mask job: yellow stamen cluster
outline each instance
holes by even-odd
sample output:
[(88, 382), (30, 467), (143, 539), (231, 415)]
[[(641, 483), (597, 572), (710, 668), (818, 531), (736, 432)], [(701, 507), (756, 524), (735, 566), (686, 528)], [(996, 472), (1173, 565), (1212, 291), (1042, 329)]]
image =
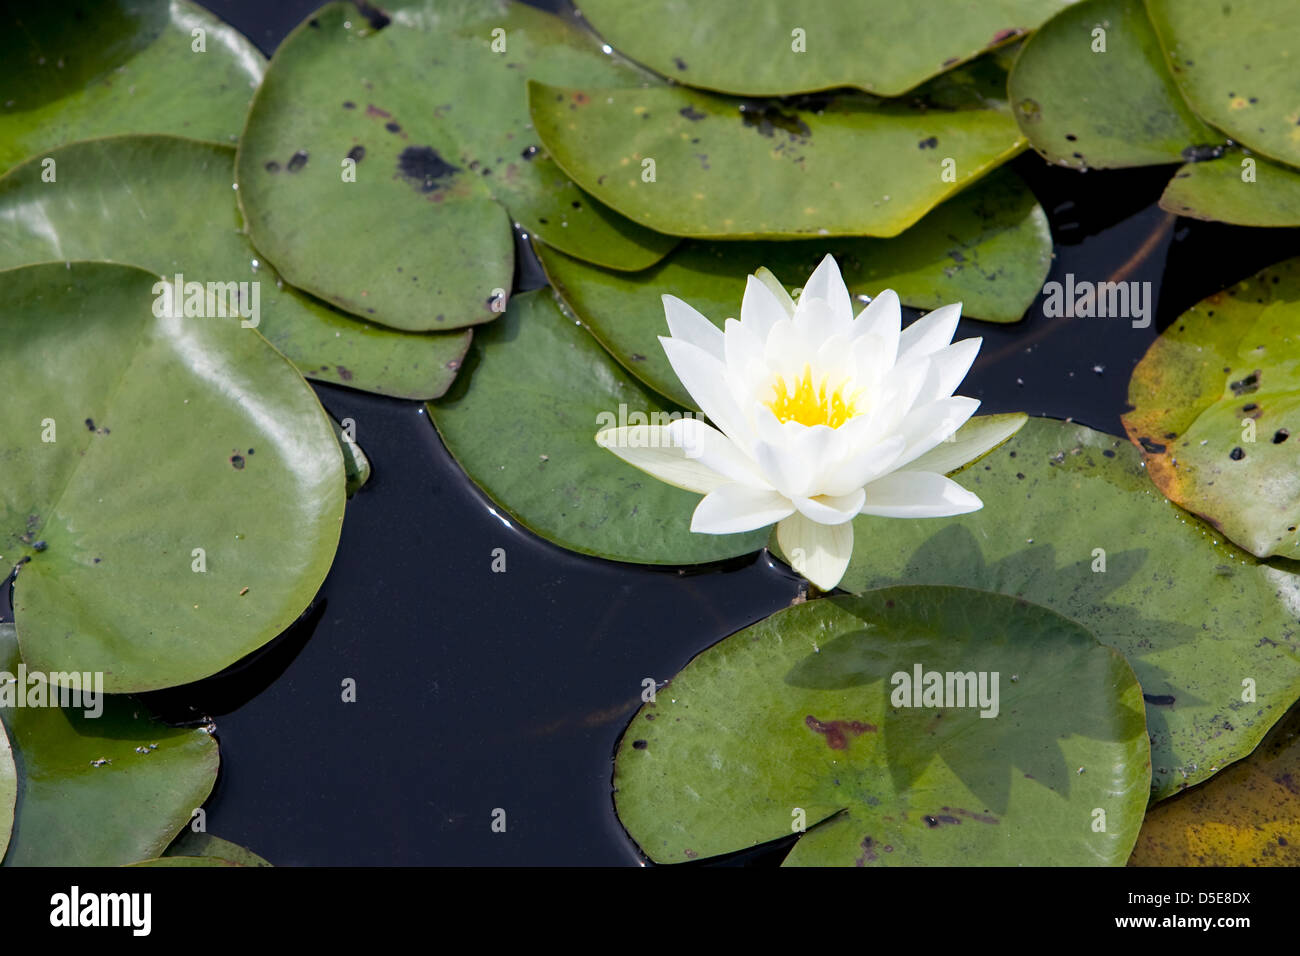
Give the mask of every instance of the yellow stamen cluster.
[(794, 381), (793, 386), (787, 385), (783, 376), (778, 376), (773, 384), (774, 398), (766, 404), (781, 422), (795, 421), (806, 426), (823, 425), (836, 429), (857, 414), (856, 402), (861, 394), (860, 390), (846, 394), (849, 382), (842, 382), (828, 394), (828, 385), (825, 376), (818, 384), (814, 384), (810, 366), (805, 365), (802, 375)]

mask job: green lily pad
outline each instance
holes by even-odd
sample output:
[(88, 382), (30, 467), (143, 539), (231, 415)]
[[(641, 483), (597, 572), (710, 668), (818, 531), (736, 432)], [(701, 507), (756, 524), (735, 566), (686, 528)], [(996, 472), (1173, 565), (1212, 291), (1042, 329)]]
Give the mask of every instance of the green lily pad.
[(0, 860), (3, 860), (10, 838), (17, 793), (17, 783), (16, 770), (13, 760), (12, 750), (5, 727), (0, 723)]
[(1130, 411), (1122, 418), (1130, 438), (1142, 448), (1147, 474), (1167, 497), (1208, 521), (1231, 540), (1258, 557), (1300, 558), (1300, 351), (1300, 260), (1291, 258), (1195, 305), (1160, 335), (1135, 368), (1129, 386)]
[[(582, 193), (537, 148), (537, 136), (528, 128), (525, 76), (570, 83), (636, 84), (648, 75), (620, 59), (603, 54), (596, 39), (557, 16), (502, 0), (404, 0), (383, 5), (388, 16), (342, 3), (329, 3), (297, 28), (279, 48), (251, 107), (237, 161), (240, 201), (248, 216), (253, 242), (292, 283), (348, 311), (394, 328), (419, 331), (450, 329), (494, 320), (513, 281), (514, 249), (511, 220), (567, 251), (615, 268), (644, 269), (668, 251), (675, 241), (635, 226)], [(354, 162), (355, 181), (345, 181), (348, 161)]]
[(1165, 500), (1146, 477), (1138, 451), (1127, 441), (1082, 426), (1033, 418), (1009, 442), (960, 474), (959, 482), (983, 499), (984, 509), (958, 518), (911, 520), (859, 517), (854, 520), (855, 551), (841, 586), (854, 593), (893, 584), (953, 584), (1003, 592), (1049, 607), (1076, 620), (1129, 659), (1147, 695), (1147, 723), (1152, 742), (1153, 794), (1157, 800), (1199, 782), (1250, 751), (1300, 694), (1300, 633), (1296, 627), (1300, 594), (1300, 564), (1258, 561)]
[(343, 456), (345, 475), (345, 485), (346, 495), (349, 499), (369, 480), (371, 469), (369, 460), (360, 446), (331, 415), (330, 421)]
[(1166, 60), (1185, 98), (1199, 116), (1238, 142), (1265, 156), (1295, 166), (1300, 164), (1300, 75), (1293, 64), (1300, 27), (1300, 7), (1290, 0), (1253, 0), (1249, 3), (1230, 3), (1219, 0), (1146, 0), (1146, 8), (1166, 54)]
[(445, 445), (469, 476), (506, 514), (540, 536), (573, 551), (626, 562), (678, 565), (713, 562), (761, 550), (767, 531), (730, 535), (694, 534), (688, 529), (699, 496), (652, 479), (596, 444), (594, 437), (600, 429), (619, 424), (667, 423), (683, 413), (643, 387), (617, 365), (591, 336), (561, 312), (550, 290), (539, 290), (514, 297), (504, 318), (476, 335), (462, 376), (445, 397), (427, 407)]
[[(1009, 596), (950, 587), (897, 587), (848, 598), (819, 599), (784, 610), (704, 651), (638, 712), (619, 744), (614, 776), (616, 809), (631, 837), (656, 862), (676, 862), (734, 851), (786, 836), (807, 822), (785, 865), (1122, 865), (1133, 847), (1147, 801), (1150, 771), (1141, 692), (1130, 666), (1080, 625), (1042, 607)], [(941, 676), (938, 696), (922, 696), (931, 672)]]
[(19, 568), (12, 595), (17, 632), (27, 666), (44, 672), (102, 671), (108, 692), (132, 692), (183, 684), (211, 675), (266, 643), (293, 622), (316, 594), (337, 547), (344, 505), (343, 459), (324, 410), (303, 378), (256, 332), (233, 318), (155, 318), (157, 277), (136, 268), (107, 263), (57, 263), (0, 271), (1, 328), (6, 342), (0, 361), (7, 402), (0, 446), (6, 477), (0, 496), (0, 561)]
[(271, 863), (244, 847), (203, 832), (195, 832), (187, 827), (172, 843), (163, 854), (163, 858), (214, 858), (237, 865), (259, 867), (270, 867)]
[[(102, 711), (97, 717), (89, 699), (73, 699), (73, 707), (0, 706), (0, 715), (12, 741), (19, 772), (17, 806), (12, 837), (3, 863), (8, 866), (117, 866), (161, 854), (211, 792), (218, 771), (217, 741), (204, 729), (170, 727), (152, 718), (143, 705), (126, 697), (100, 696)], [(20, 662), (13, 624), (0, 624), (0, 671), (16, 677)], [(28, 663), (26, 701), (31, 702), (31, 675), (40, 669)]]
[(1040, 292), (1051, 265), (1052, 239), (1045, 214), (1017, 175), (1001, 169), (940, 206), (896, 239), (848, 239), (825, 243), (709, 242), (688, 241), (651, 269), (638, 273), (619, 273), (586, 264), (539, 244), (535, 247), (551, 283), (570, 308), (625, 368), (647, 385), (686, 408), (695, 404), (678, 380), (656, 338), (667, 331), (660, 295), (672, 294), (692, 305), (721, 327), (724, 318), (737, 315), (748, 275), (763, 266), (787, 283), (806, 280), (825, 253), (834, 255), (852, 293), (873, 295), (892, 287), (907, 306), (928, 310), (962, 300), (964, 315), (1000, 322), (1018, 321)]
[[(131, 132), (169, 133), (232, 143), (237, 140), (249, 102), (265, 70), (266, 60), (244, 36), (190, 0), (99, 0), (90, 4), (52, 0), (16, 8), (0, 34), (0, 63), (5, 63), (5, 77), (0, 83), (0, 170), (73, 140)], [(202, 31), (203, 53), (194, 49), (200, 42), (194, 31)]]
[(1073, 0), (989, 0), (955, 5), (931, 0), (901, 4), (887, 0), (863, 0), (849, 5), (839, 0), (806, 0), (795, 7), (780, 0), (642, 0), (582, 0), (581, 13), (619, 51), (684, 85), (741, 95), (774, 96), (852, 86), (884, 96), (896, 96), (966, 60), (1010, 42), (1034, 28)]
[(1186, 165), (1177, 172), (1161, 196), (1160, 206), (1167, 211), (1192, 218), (1259, 227), (1300, 227), (1300, 171), (1256, 157), (1231, 152), (1219, 159)]
[(529, 103), (537, 133), (556, 162), (583, 188), (639, 224), (675, 235), (704, 238), (766, 238), (855, 235), (894, 237), (943, 200), (1020, 152), (1026, 143), (1011, 116), (971, 95), (965, 108), (944, 108), (928, 101), (888, 102), (861, 94), (828, 95), (805, 107), (738, 100), (676, 86), (634, 89), (567, 88), (535, 81), (529, 83)]
[(10, 225), (0, 240), (0, 268), (57, 260), (104, 259), (137, 265), (169, 279), (180, 273), (189, 281), (258, 282), (258, 330), (309, 378), (402, 398), (427, 399), (443, 394), (454, 378), (469, 343), (470, 331), (412, 335), (369, 323), (332, 308), (283, 283), (247, 240), (234, 196), (234, 148), (171, 136), (127, 136), (76, 143), (49, 152), (57, 178), (53, 183), (43, 181), (44, 159), (38, 157), (0, 177), (0, 217)]
[(1166, 65), (1160, 44), (1140, 0), (1086, 0), (1062, 10), (1026, 41), (1009, 77), (1008, 89), (1020, 127), (1035, 149), (1052, 163), (1079, 168), (1115, 168), (1172, 163), (1191, 159), (1209, 145), (1223, 143), (1223, 137), (1203, 123), (1186, 105)]

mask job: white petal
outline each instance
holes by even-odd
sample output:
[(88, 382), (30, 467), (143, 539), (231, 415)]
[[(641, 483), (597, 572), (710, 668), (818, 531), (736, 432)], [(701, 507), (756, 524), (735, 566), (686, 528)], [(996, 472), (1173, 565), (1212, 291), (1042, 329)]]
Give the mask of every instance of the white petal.
[(962, 514), (981, 509), (982, 503), (978, 497), (950, 479), (938, 474), (914, 471), (896, 471), (866, 486), (866, 501), (861, 510), (862, 514), (901, 518), (944, 517)]
[(784, 310), (786, 317), (792, 317), (795, 310), (795, 304), (789, 293), (784, 286), (770, 270), (765, 267), (759, 267), (753, 275), (767, 287), (772, 293)]
[(838, 320), (833, 306), (825, 300), (811, 295), (806, 290), (801, 296), (796, 307), (796, 313), (792, 320), (795, 329), (807, 344), (807, 348), (814, 353), (830, 337), (838, 333), (847, 334), (851, 326), (847, 323), (841, 324)]
[(775, 324), (768, 334), (764, 350), (764, 359), (768, 366), (774, 370), (784, 370), (789, 385), (789, 377), (801, 375), (804, 365), (810, 365), (814, 356), (814, 347), (795, 325), (792, 319), (785, 319)]
[(679, 298), (665, 294), (662, 298), (666, 318), (670, 333), (673, 338), (693, 344), (719, 359), (724, 357), (722, 330), (702, 314)]
[(932, 449), (953, 434), (971, 418), (980, 405), (978, 400), (961, 396), (955, 396), (927, 404), (914, 410), (898, 426), (895, 433), (901, 435), (907, 442), (906, 447), (895, 463), (894, 468), (902, 467)]
[(844, 495), (861, 488), (888, 472), (894, 465), (906, 445), (902, 436), (894, 435), (883, 441), (863, 447), (853, 452), (822, 480), (818, 484), (818, 490), (827, 495)]
[(709, 492), (700, 502), (693, 514), (690, 531), (709, 534), (726, 534), (750, 531), (775, 523), (790, 515), (795, 510), (788, 499), (774, 491), (767, 491), (736, 483), (727, 483)]
[(812, 488), (814, 475), (809, 464), (786, 447), (760, 439), (755, 442), (754, 449), (755, 457), (764, 479), (780, 492), (792, 498), (806, 496)]
[(860, 487), (856, 491), (840, 496), (821, 495), (816, 497), (795, 499), (793, 503), (800, 513), (811, 520), (824, 525), (837, 525), (849, 521), (858, 514), (865, 501), (865, 491)]
[(929, 313), (902, 330), (900, 337), (898, 362), (900, 363), (929, 355), (949, 345), (956, 330), (961, 310), (961, 303), (949, 304)]
[(923, 403), (952, 396), (968, 372), (982, 344), (982, 337), (962, 340), (940, 349), (929, 356), (931, 364), (929, 376), (918, 397), (918, 402)]
[(848, 359), (852, 369), (850, 374), (855, 381), (872, 388), (882, 382), (889, 371), (895, 367), (897, 334), (892, 341), (874, 333), (868, 333), (849, 339)]
[(796, 316), (804, 308), (804, 304), (816, 300), (823, 300), (830, 309), (832, 321), (836, 331), (847, 332), (851, 326), (853, 318), (852, 301), (837, 264), (832, 255), (827, 254), (818, 265), (803, 287), (799, 302), (796, 306)]
[(852, 325), (850, 335), (854, 338), (865, 335), (878, 336), (885, 345), (888, 356), (888, 364), (892, 365), (896, 361), (901, 328), (901, 306), (897, 294), (891, 289), (886, 289), (874, 298), (859, 314)]
[(825, 340), (818, 349), (815, 364), (819, 385), (827, 379), (832, 386), (846, 378), (850, 378), (855, 370), (849, 336), (839, 333), (835, 333)]
[(668, 432), (668, 426), (626, 426), (601, 430), (595, 437), (596, 442), (633, 466), (665, 483), (696, 493), (706, 494), (733, 480), (713, 470), (697, 458), (688, 457), (686, 449), (676, 443)]
[[(784, 288), (772, 278), (775, 288), (766, 283), (759, 275), (750, 275), (747, 280), (741, 307), (741, 320), (761, 340), (765, 340), (773, 325), (780, 321), (790, 318), (794, 310), (793, 302)], [(780, 298), (776, 293), (776, 289), (780, 290)]]
[(792, 568), (825, 592), (838, 586), (847, 568), (853, 551), (853, 522), (831, 526), (820, 524), (796, 513), (777, 524), (777, 539), (781, 549), (791, 562)]
[(697, 405), (717, 427), (734, 440), (743, 441), (747, 433), (742, 416), (728, 387), (723, 360), (686, 341), (660, 336), (659, 340), (678, 378)]
[(667, 434), (674, 446), (682, 449), (685, 457), (698, 462), (726, 479), (769, 490), (770, 484), (763, 480), (754, 461), (738, 446), (718, 430), (698, 419), (684, 418), (673, 422), (666, 427)]
[(755, 333), (750, 325), (743, 320), (728, 318), (726, 322), (723, 336), (725, 361), (730, 371), (744, 379), (750, 378), (748, 374), (754, 365), (764, 366), (764, 339)]
[(1022, 413), (979, 416), (970, 420), (956, 433), (955, 440), (941, 442), (929, 451), (909, 463), (910, 470), (949, 474), (978, 459), (1001, 444), (1017, 432), (1029, 418)]
[(879, 406), (872, 409), (872, 415), (880, 415), (892, 425), (900, 422), (915, 406), (929, 375), (930, 361), (924, 357), (904, 364), (897, 365), (888, 371), (878, 393)]
[(806, 496), (820, 491), (816, 486), (820, 476), (825, 475), (842, 455), (842, 438), (838, 430), (825, 425), (805, 426), (794, 423), (793, 440), (788, 446), (789, 452), (801, 465), (806, 477), (803, 485), (795, 487), (795, 494)]

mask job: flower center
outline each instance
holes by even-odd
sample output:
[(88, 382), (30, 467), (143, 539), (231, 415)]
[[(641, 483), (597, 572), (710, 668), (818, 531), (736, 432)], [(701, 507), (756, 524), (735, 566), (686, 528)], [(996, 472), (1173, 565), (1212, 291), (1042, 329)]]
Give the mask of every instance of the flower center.
[(822, 425), (837, 428), (858, 414), (856, 404), (862, 390), (849, 391), (850, 382), (844, 381), (828, 392), (826, 376), (814, 385), (810, 366), (805, 365), (802, 375), (789, 384), (779, 375), (773, 384), (774, 396), (766, 405), (781, 422), (795, 421), (806, 426)]

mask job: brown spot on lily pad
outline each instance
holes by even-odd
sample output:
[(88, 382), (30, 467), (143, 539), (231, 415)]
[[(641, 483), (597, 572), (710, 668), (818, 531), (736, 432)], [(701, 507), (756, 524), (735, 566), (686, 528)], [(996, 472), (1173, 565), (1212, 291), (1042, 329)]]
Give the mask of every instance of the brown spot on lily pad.
[(865, 836), (861, 842), (860, 847), (863, 851), (854, 864), (859, 867), (864, 866), (866, 863), (875, 861), (877, 858), (874, 847), (875, 846), (874, 839), (870, 836)]
[(832, 720), (823, 722), (811, 714), (806, 716), (805, 723), (811, 730), (824, 736), (828, 747), (835, 750), (842, 750), (847, 749), (849, 736), (857, 737), (864, 733), (877, 731), (877, 727), (871, 724), (857, 721)]

